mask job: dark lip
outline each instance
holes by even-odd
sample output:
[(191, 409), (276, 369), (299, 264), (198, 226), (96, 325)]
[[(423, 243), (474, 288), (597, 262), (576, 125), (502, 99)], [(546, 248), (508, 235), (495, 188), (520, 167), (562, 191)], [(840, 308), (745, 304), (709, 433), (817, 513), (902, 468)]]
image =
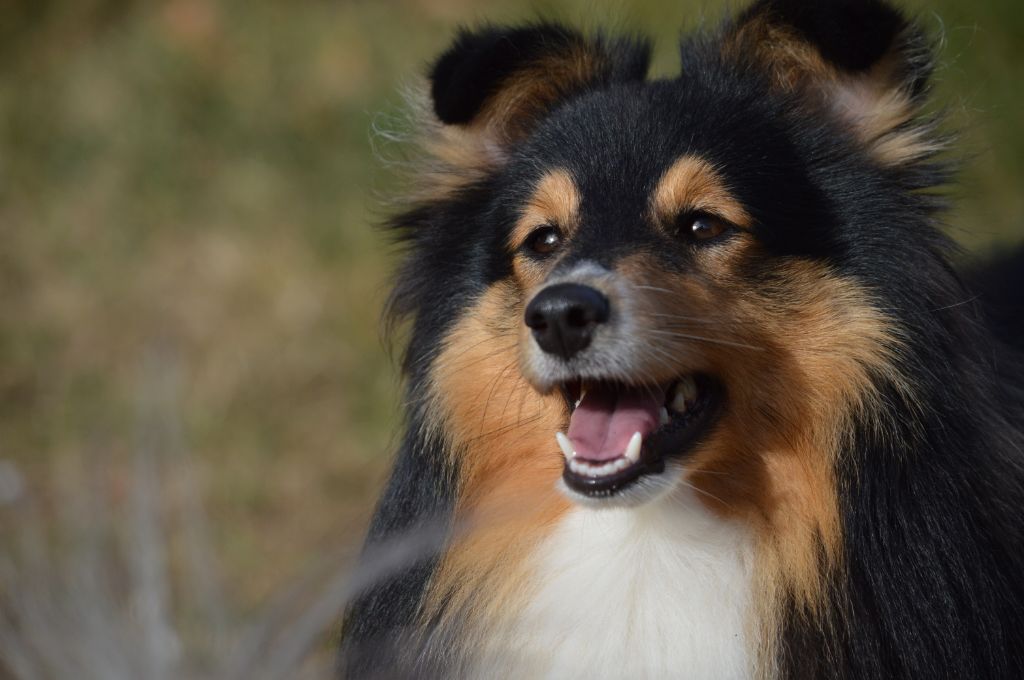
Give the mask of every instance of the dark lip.
[[(646, 476), (664, 473), (666, 461), (683, 458), (697, 446), (717, 419), (723, 402), (723, 391), (718, 382), (704, 375), (698, 375), (694, 377), (698, 387), (699, 398), (686, 414), (674, 415), (671, 421), (648, 436), (644, 441), (639, 462), (613, 475), (596, 478), (580, 475), (572, 471), (566, 462), (563, 469), (563, 480), (567, 487), (579, 494), (594, 498), (610, 497), (630, 487)], [(562, 387), (571, 411), (574, 403), (574, 394), (578, 394), (579, 384), (575, 382)]]

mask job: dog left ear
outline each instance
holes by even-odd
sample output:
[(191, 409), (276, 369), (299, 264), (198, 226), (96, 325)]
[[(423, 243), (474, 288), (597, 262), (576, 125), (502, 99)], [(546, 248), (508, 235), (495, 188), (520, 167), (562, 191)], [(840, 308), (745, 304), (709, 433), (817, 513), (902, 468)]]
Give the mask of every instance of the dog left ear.
[(543, 116), (564, 101), (585, 91), (623, 80), (641, 80), (646, 76), (651, 49), (645, 41), (625, 40), (608, 40), (602, 37), (588, 38), (577, 32), (557, 24), (536, 24), (517, 28), (487, 27), (473, 31), (463, 30), (448, 50), (435, 63), (430, 72), (431, 93), (435, 114), (443, 124), (472, 128), (490, 134), (498, 144), (507, 144), (523, 138)]
[(562, 25), (544, 23), (512, 28), (491, 26), (460, 31), (452, 45), (433, 63), (429, 73), (430, 110), (420, 105), (413, 107), (418, 114), (418, 139), (423, 151), (422, 158), (411, 175), (409, 201), (437, 201), (478, 181), (508, 160), (510, 150), (529, 135), (543, 118), (566, 102), (586, 92), (606, 87), (617, 82), (640, 81), (646, 77), (652, 49), (645, 39), (589, 37)]
[(823, 105), (864, 143), (875, 158), (886, 165), (903, 165), (935, 153), (942, 146), (930, 137), (930, 126), (914, 125), (926, 96), (932, 68), (931, 46), (918, 27), (903, 16), (901, 12), (882, 0), (757, 0), (727, 29), (723, 45), (724, 56), (765, 72), (776, 89), (801, 94), (815, 104)]

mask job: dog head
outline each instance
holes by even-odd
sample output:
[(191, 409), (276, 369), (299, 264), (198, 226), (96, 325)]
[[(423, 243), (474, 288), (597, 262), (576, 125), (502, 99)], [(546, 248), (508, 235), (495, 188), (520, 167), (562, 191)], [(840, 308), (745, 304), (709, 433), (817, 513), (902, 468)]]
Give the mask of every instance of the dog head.
[(412, 244), (394, 300), (416, 318), (411, 366), (423, 375), (413, 388), (459, 458), (468, 494), (483, 496), (499, 488), (559, 482), (575, 501), (593, 504), (643, 504), (684, 483), (695, 487), (722, 513), (770, 514), (787, 497), (820, 529), (835, 518), (831, 488), (835, 452), (849, 417), (878, 397), (878, 382), (901, 383), (892, 363), (903, 336), (889, 311), (904, 303), (914, 267), (932, 267), (930, 235), (901, 226), (930, 208), (915, 191), (939, 181), (930, 160), (940, 147), (919, 116), (929, 70), (927, 45), (914, 27), (884, 2), (760, 0), (712, 37), (683, 42), (681, 76), (647, 81), (649, 48), (643, 40), (588, 37), (554, 24), (464, 31), (431, 68), (431, 112), (424, 143), (430, 156), (416, 206), (397, 221)]

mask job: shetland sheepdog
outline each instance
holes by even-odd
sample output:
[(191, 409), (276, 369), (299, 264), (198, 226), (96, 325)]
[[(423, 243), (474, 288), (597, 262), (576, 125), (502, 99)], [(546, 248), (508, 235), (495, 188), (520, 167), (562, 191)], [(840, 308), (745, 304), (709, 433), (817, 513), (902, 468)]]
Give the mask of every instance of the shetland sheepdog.
[(971, 271), (941, 229), (942, 188), (952, 176), (938, 117), (926, 111), (933, 41), (901, 11), (880, 0), (759, 0), (718, 28), (683, 39), (679, 77), (647, 79), (650, 45), (641, 38), (589, 35), (552, 23), (463, 30), (431, 67), (414, 196), (392, 225), (407, 248), (392, 299), (392, 315), (409, 321), (405, 436), (369, 535), (371, 546), (440, 519), (450, 532), (443, 548), (366, 591), (351, 607), (343, 629), (342, 668), (349, 677), (690, 678), (1024, 678), (1024, 378), (1021, 329), (1021, 255)]

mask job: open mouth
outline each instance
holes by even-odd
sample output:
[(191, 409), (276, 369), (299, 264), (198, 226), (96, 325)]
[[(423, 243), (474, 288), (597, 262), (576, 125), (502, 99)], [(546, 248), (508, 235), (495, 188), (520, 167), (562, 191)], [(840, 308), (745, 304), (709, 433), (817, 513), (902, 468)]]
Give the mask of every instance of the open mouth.
[(591, 497), (611, 496), (633, 485), (646, 475), (663, 474), (667, 459), (681, 457), (693, 448), (710, 428), (720, 404), (720, 390), (713, 379), (700, 375), (686, 375), (664, 386), (633, 386), (622, 383), (598, 381), (575, 382), (562, 386), (571, 410), (568, 434), (557, 432), (556, 437), (565, 458), (563, 480), (572, 491)]

